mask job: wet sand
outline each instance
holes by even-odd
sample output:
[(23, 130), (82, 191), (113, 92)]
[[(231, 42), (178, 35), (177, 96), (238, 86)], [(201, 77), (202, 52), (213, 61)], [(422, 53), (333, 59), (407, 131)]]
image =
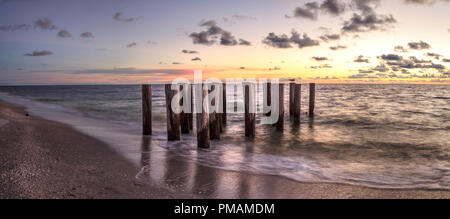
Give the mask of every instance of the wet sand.
[(34, 117), (28, 116), (23, 107), (11, 104), (0, 102), (0, 198), (450, 198), (450, 191), (440, 190), (398, 190), (376, 189), (358, 186), (316, 183), (301, 183), (280, 177), (249, 174), (221, 170), (200, 165), (185, 160), (181, 157), (169, 152), (162, 155), (158, 152), (152, 152), (151, 140), (144, 138), (141, 145), (142, 155), (141, 167), (131, 163), (102, 142), (79, 132), (67, 125)]

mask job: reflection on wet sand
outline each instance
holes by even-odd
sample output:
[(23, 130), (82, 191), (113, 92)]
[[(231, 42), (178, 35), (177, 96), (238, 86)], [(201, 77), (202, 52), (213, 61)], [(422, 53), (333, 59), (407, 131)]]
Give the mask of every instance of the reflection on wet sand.
[[(280, 178), (273, 176), (260, 176), (251, 174), (226, 171), (198, 164), (194, 162), (186, 160), (170, 151), (161, 152), (160, 148), (152, 148), (160, 146), (152, 144), (152, 137), (143, 137), (141, 144), (141, 170), (136, 176), (138, 183), (147, 183), (156, 182), (176, 191), (190, 192), (197, 197), (212, 198), (282, 198), (291, 197), (292, 187), (290, 190), (285, 181), (296, 184), (295, 182), (283, 179), (283, 183), (280, 183)], [(244, 152), (247, 156), (243, 156), (242, 162), (237, 162), (236, 165), (244, 165), (245, 163), (252, 162), (252, 154), (255, 152), (253, 144), (246, 144)], [(211, 153), (207, 150), (196, 150), (197, 156), (203, 153)], [(228, 157), (227, 152), (223, 152), (222, 157)]]

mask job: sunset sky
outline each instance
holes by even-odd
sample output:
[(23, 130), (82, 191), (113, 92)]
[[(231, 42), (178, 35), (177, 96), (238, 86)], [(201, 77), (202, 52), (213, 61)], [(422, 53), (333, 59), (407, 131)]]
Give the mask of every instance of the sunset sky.
[(305, 81), (315, 81), (321, 83), (439, 83), (450, 84), (450, 0), (323, 0), (319, 1), (303, 0), (197, 0), (193, 1), (181, 0), (127, 0), (0, 0), (0, 84), (85, 84), (108, 83), (128, 84), (169, 81), (177, 77), (192, 77), (194, 68), (204, 70), (204, 77), (281, 78), (300, 78)]

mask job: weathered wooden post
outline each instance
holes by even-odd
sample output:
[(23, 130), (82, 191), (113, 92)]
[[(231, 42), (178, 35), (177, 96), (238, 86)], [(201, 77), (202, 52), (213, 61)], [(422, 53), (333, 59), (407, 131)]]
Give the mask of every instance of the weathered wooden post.
[(295, 84), (295, 89), (294, 96), (295, 94), (294, 101), (294, 122), (295, 124), (299, 124), (300, 123), (301, 107), (301, 84)]
[(143, 131), (143, 135), (151, 135), (152, 133), (152, 86), (147, 84), (146, 85), (142, 85), (142, 111)]
[[(208, 105), (204, 104), (203, 105), (204, 100), (208, 98), (208, 90), (203, 89), (202, 85), (200, 84), (201, 85), (196, 85), (196, 99), (197, 103), (196, 104), (197, 108), (196, 117), (197, 141), (198, 147), (201, 148), (209, 148), (210, 146), (210, 140), (209, 119), (209, 112)], [(197, 89), (201, 89), (201, 91), (197, 91)]]
[(309, 100), (309, 116), (312, 117), (314, 116), (315, 100), (315, 85), (317, 84), (313, 83), (310, 83), (310, 87)]
[[(214, 109), (209, 110), (211, 111), (209, 119), (210, 123), (210, 139), (212, 140), (216, 139), (219, 140), (220, 138), (220, 127), (219, 118), (217, 110), (218, 109), (218, 105), (220, 101), (215, 98), (217, 97), (213, 97), (213, 99), (211, 100), (211, 104), (214, 106)], [(209, 92), (217, 91), (218, 85), (216, 84), (211, 84), (210, 87), (211, 85)]]
[(292, 116), (294, 115), (295, 109), (294, 103), (295, 95), (295, 84), (296, 86), (295, 82), (291, 82), (290, 84), (289, 91), (289, 115)]
[(276, 122), (276, 127), (277, 131), (283, 131), (284, 129), (284, 111), (285, 113), (284, 106), (284, 84), (279, 83), (279, 116), (277, 124)]
[(189, 84), (190, 94), (188, 98), (190, 98), (191, 102), (190, 109), (191, 110), (190, 113), (188, 113), (189, 128), (192, 132), (193, 128), (193, 113), (194, 115), (193, 110), (194, 110), (193, 107), (194, 104), (193, 99), (194, 94), (193, 91), (193, 84)]
[[(176, 94), (180, 91), (178, 86), (176, 90), (172, 90), (171, 86), (173, 86), (170, 84), (166, 84), (165, 87), (166, 105), (167, 125), (167, 131), (168, 139), (169, 141), (173, 141), (180, 140), (180, 115), (179, 113), (175, 113), (172, 109), (172, 100), (175, 94)], [(178, 106), (173, 106), (174, 108)]]
[(266, 103), (267, 107), (264, 111), (266, 115), (266, 116), (270, 116), (271, 114), (270, 108), (271, 104), (271, 82), (267, 82), (266, 87), (265, 93), (266, 92), (264, 95), (266, 99)]
[[(190, 132), (189, 115), (189, 114), (183, 111), (180, 114), (180, 119), (181, 133), (183, 134), (187, 134)], [(184, 84), (186, 85), (180, 85), (180, 92), (184, 92), (184, 93), (188, 94), (188, 84)], [(180, 103), (182, 105), (186, 104), (189, 102), (181, 98)], [(187, 94), (186, 96), (188, 96)]]
[(255, 137), (255, 123), (256, 113), (255, 106), (256, 108), (255, 99), (255, 89), (254, 84), (248, 83), (249, 84), (244, 84), (245, 96), (245, 101), (244, 99), (245, 107), (245, 136), (248, 137)]
[(223, 111), (222, 116), (222, 125), (225, 126), (226, 126), (227, 122), (227, 108), (226, 110), (227, 103), (226, 94), (227, 96), (226, 87), (226, 83), (223, 83), (223, 88), (222, 103), (222, 107)]

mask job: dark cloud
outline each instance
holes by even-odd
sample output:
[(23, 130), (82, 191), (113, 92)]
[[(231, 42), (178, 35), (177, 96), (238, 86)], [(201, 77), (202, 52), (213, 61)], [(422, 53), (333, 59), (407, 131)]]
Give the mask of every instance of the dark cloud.
[(316, 61), (326, 61), (330, 60), (326, 57), (319, 57), (313, 56), (315, 57), (310, 58)]
[(442, 62), (450, 63), (450, 59), (442, 59)]
[(244, 15), (239, 14), (235, 14), (230, 18), (225, 17), (224, 16), (223, 21), (230, 24), (235, 24), (236, 22), (243, 21), (255, 21), (258, 19), (255, 17)]
[(404, 58), (400, 56), (395, 54), (389, 54), (385, 55), (382, 55), (377, 58), (380, 58), (387, 61), (398, 61), (403, 59)]
[[(206, 27), (207, 29), (206, 31), (196, 32), (190, 34), (189, 36), (193, 41), (194, 44), (198, 44), (207, 45), (209, 46), (214, 44), (217, 43), (224, 46), (247, 45), (245, 44), (240, 44), (240, 42), (249, 42), (245, 40), (241, 39), (239, 40), (241, 41), (236, 40), (236, 37), (231, 34), (231, 32), (223, 30), (222, 28), (218, 26), (216, 22), (214, 20), (211, 20), (203, 22), (199, 25), (202, 27)], [(219, 39), (219, 41), (216, 40)]]
[(12, 25), (0, 26), (0, 31), (13, 31), (24, 30), (28, 30), (31, 26), (27, 24), (19, 24), (17, 25)]
[(181, 65), (183, 63), (177, 62), (172, 62), (173, 65)]
[(369, 59), (366, 58), (362, 55), (358, 56), (353, 62), (360, 63), (369, 63)]
[(35, 26), (44, 30), (54, 30), (58, 28), (53, 24), (53, 23), (51, 19), (47, 18), (42, 18), (40, 19), (39, 19), (34, 22)]
[[(324, 0), (323, 2), (319, 4), (318, 2), (309, 2), (301, 6), (295, 8), (293, 13), (293, 17), (300, 18), (304, 18), (312, 20), (317, 20), (318, 16), (318, 13), (321, 12), (325, 14), (329, 14), (334, 15), (336, 16), (341, 14), (345, 11), (346, 5), (342, 3), (338, 0)], [(290, 18), (292, 16), (286, 15), (287, 18)]]
[(291, 37), (289, 37), (285, 34), (280, 35), (278, 36), (274, 33), (269, 33), (269, 34), (262, 42), (267, 45), (277, 48), (290, 48), (293, 46), (290, 44), (295, 44), (300, 48), (315, 46), (321, 45), (320, 44), (318, 40), (311, 39), (305, 32), (302, 36), (294, 30), (291, 33)]
[(421, 41), (419, 42), (412, 42), (408, 43), (409, 48), (411, 49), (418, 50), (422, 50), (431, 49), (431, 47), (428, 43)]
[(251, 42), (248, 41), (243, 39), (239, 39), (239, 45), (242, 45), (251, 46)]
[(34, 56), (32, 57), (41, 56), (46, 56), (51, 55), (54, 53), (52, 52), (47, 50), (44, 50), (40, 51), (33, 51), (32, 53), (28, 53), (24, 55), (27, 56)]
[(394, 49), (395, 52), (405, 53), (409, 51), (408, 50), (402, 46), (396, 46)]
[(147, 44), (155, 45), (159, 44), (158, 43), (154, 41), (149, 40), (148, 39)]
[(325, 0), (320, 6), (321, 11), (322, 11), (329, 14), (335, 15), (339, 15), (345, 11), (346, 6), (338, 0)]
[(318, 15), (319, 5), (318, 6), (317, 2), (308, 2), (310, 3), (306, 3), (303, 7), (298, 7), (294, 9), (294, 11), (293, 16), (299, 18), (304, 18), (314, 20), (316, 20)]
[(138, 17), (130, 17), (128, 18), (123, 16), (123, 13), (119, 12), (118, 12), (114, 14), (113, 17), (114, 20), (122, 22), (133, 22), (139, 19)]
[(83, 32), (85, 33), (81, 33), (80, 36), (82, 38), (94, 38), (94, 35), (90, 32)]
[(129, 44), (125, 47), (129, 48), (134, 47), (138, 44), (135, 42), (133, 42)]
[(344, 22), (344, 26), (342, 28), (342, 32), (353, 32), (351, 33), (359, 32), (382, 31), (387, 29), (397, 22), (395, 18), (391, 15), (380, 15), (375, 13), (363, 14), (358, 14), (354, 13), (350, 20)]
[(198, 52), (199, 51), (189, 50), (182, 50), (182, 53), (189, 54), (197, 54)]
[(352, 4), (353, 7), (360, 11), (364, 14), (371, 14), (375, 13), (374, 7), (375, 8), (380, 4), (380, 0), (352, 0), (351, 4)]
[(275, 33), (271, 32), (273, 33), (269, 33), (268, 35), (263, 41), (264, 44), (277, 48), (291, 48), (291, 41), (289, 37), (285, 34), (278, 36)]
[(329, 49), (334, 51), (342, 49), (347, 49), (347, 46), (337, 45), (335, 46), (333, 46), (329, 47)]
[(439, 58), (443, 56), (441, 55), (436, 53), (431, 52), (427, 53), (426, 53), (423, 55), (434, 58), (438, 60), (441, 59)]
[(340, 34), (322, 34), (324, 35), (320, 36), (320, 40), (321, 39), (326, 42), (334, 40), (339, 40), (341, 38)]
[(318, 40), (311, 39), (306, 33), (303, 33), (303, 35), (301, 35), (295, 31), (294, 31), (290, 34), (292, 34), (291, 38), (291, 42), (297, 45), (300, 49), (305, 47), (309, 47), (321, 45), (320, 44)]
[(198, 57), (194, 57), (196, 58), (192, 58), (191, 61), (200, 61), (202, 60)]
[(71, 36), (70, 32), (66, 30), (63, 29), (59, 31), (57, 35), (62, 38), (70, 38)]

